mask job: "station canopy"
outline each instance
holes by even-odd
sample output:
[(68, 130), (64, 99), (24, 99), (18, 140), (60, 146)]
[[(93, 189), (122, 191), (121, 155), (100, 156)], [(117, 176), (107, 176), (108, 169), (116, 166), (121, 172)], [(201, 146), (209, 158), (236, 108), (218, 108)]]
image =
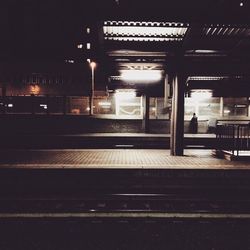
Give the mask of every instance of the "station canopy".
[[(97, 0), (85, 1), (80, 0), (70, 1), (36, 1), (18, 0), (11, 1), (3, 0), (1, 4), (1, 25), (2, 35), (0, 41), (0, 61), (23, 60), (30, 57), (41, 58), (45, 61), (62, 60), (71, 56), (75, 62), (81, 62), (86, 59), (81, 51), (76, 49), (77, 42), (81, 39), (84, 25), (97, 26), (100, 30), (102, 39), (98, 40), (98, 47), (103, 55), (95, 57), (102, 63), (104, 72), (112, 82), (123, 84), (125, 78), (128, 84), (146, 84), (144, 79), (138, 76), (139, 71), (144, 73), (143, 76), (156, 84), (164, 81), (166, 75), (175, 70), (187, 76), (187, 84), (189, 88), (205, 87), (209, 83), (215, 87), (225, 82), (238, 83), (243, 92), (248, 83), (250, 68), (250, 2), (245, 0), (177, 0), (173, 1), (167, 0), (109, 0), (101, 1)], [(211, 77), (226, 77), (222, 80), (211, 80)], [(193, 77), (191, 81), (189, 77)]]

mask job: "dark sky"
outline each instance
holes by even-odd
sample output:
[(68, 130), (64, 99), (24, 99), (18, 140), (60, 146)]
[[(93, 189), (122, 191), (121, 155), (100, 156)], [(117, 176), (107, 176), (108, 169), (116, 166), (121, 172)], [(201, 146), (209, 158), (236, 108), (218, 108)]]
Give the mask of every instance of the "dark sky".
[(240, 0), (176, 0), (174, 1), (164, 0), (87, 0), (1, 0), (0, 5), (0, 28), (1, 32), (0, 41), (0, 61), (15, 59), (32, 58), (45, 58), (45, 60), (62, 58), (66, 57), (72, 53), (72, 49), (81, 38), (81, 34), (85, 23), (106, 19), (152, 20), (199, 22), (232, 22), (249, 23), (249, 4), (247, 0), (243, 1), (244, 9), (239, 6)]

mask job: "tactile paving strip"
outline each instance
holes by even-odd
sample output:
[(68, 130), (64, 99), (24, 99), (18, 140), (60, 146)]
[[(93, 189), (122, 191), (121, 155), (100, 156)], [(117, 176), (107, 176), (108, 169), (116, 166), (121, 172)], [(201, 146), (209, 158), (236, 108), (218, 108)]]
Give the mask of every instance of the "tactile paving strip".
[(199, 154), (195, 155), (194, 153), (184, 156), (170, 156), (168, 150), (136, 150), (132, 149), (110, 150), (91, 150), (86, 150), (4, 150), (0, 151), (0, 167), (39, 168), (179, 168), (183, 169), (196, 168), (212, 168), (227, 169), (237, 168), (235, 169), (243, 168), (250, 169), (250, 162), (233, 162), (221, 159), (218, 159), (208, 155), (204, 156), (204, 155), (199, 156)]

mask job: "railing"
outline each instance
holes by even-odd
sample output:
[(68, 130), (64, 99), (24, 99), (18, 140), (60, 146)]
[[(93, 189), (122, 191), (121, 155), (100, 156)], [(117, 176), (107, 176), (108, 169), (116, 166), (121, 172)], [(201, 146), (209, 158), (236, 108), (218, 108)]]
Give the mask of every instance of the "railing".
[(250, 151), (250, 124), (217, 124), (216, 130), (217, 148), (215, 149), (227, 151), (233, 155), (238, 157), (243, 152)]

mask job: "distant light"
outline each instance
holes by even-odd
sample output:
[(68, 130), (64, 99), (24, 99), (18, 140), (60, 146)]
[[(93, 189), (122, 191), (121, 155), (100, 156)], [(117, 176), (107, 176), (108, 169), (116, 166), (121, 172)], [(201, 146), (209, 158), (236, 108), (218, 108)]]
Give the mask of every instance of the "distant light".
[(70, 60), (72, 59), (68, 60), (65, 60), (66, 63), (74, 63), (74, 60)]
[(161, 72), (157, 70), (123, 70), (121, 74), (121, 79), (125, 81), (143, 81), (148, 82), (153, 81), (157, 81), (161, 80), (162, 76)]
[(203, 100), (201, 99), (211, 98), (212, 96), (212, 91), (210, 90), (193, 90), (191, 93), (191, 97), (197, 100)]
[(195, 50), (196, 53), (217, 53), (220, 51), (216, 50), (207, 50), (203, 49), (205, 50)]
[(224, 113), (228, 114), (229, 112), (230, 114), (230, 110), (224, 110)]
[(86, 47), (89, 51), (91, 48), (91, 43), (87, 43), (86, 46)]
[(36, 95), (38, 95), (40, 91), (40, 89), (39, 85), (35, 84), (37, 85), (31, 84), (30, 87), (30, 93)]
[(86, 111), (90, 111), (90, 108), (88, 107), (87, 106)]
[(111, 106), (111, 103), (109, 102), (101, 102), (97, 103), (101, 106), (103, 106), (106, 107), (104, 106), (109, 107)]
[(90, 61), (90, 66), (91, 68), (95, 68), (96, 67), (96, 63), (92, 61), (91, 63)]
[(87, 62), (90, 63), (91, 63), (91, 61), (88, 57)]
[(244, 3), (243, 5), (243, 2), (240, 2), (240, 6), (243, 7)]
[(47, 109), (47, 104), (40, 104), (40, 107), (44, 107), (42, 108)]
[(86, 29), (86, 33), (89, 34), (90, 34), (90, 28), (88, 26)]
[(78, 43), (77, 48), (82, 49), (83, 48), (83, 44), (79, 44)]
[(6, 106), (10, 107), (13, 107), (13, 104), (9, 104)]

